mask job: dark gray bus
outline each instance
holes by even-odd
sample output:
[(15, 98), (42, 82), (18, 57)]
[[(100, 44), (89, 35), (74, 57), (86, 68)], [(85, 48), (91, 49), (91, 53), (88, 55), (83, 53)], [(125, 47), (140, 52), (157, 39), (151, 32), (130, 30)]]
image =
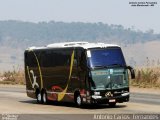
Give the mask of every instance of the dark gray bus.
[(135, 74), (133, 68), (129, 66), (127, 66), (121, 49), (118, 45), (99, 43), (77, 42), (69, 42), (67, 43), (59, 43), (51, 44), (45, 47), (31, 47), (25, 51), (25, 68), (26, 88), (27, 94), (29, 97), (37, 99), (37, 103), (46, 103), (49, 101), (56, 101), (75, 102), (77, 106), (81, 106), (83, 104), (108, 104), (115, 107), (116, 103), (128, 102), (130, 94), (129, 91), (129, 80), (128, 69), (131, 74), (131, 78), (135, 78)]

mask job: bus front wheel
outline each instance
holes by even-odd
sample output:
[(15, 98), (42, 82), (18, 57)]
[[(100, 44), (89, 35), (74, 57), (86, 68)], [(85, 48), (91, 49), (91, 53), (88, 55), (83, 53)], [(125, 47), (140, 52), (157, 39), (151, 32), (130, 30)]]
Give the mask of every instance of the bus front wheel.
[(77, 94), (75, 98), (75, 102), (78, 107), (82, 106), (82, 100), (80, 94)]

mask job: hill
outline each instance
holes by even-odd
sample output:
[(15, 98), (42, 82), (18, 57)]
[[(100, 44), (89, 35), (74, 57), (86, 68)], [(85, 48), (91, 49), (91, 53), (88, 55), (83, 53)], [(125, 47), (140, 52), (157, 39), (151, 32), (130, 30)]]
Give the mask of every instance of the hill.
[[(26, 48), (30, 46), (43, 46), (52, 43), (56, 42), (73, 41), (83, 41), (94, 42), (115, 43), (120, 45), (123, 47), (128, 64), (129, 63), (138, 65), (142, 65), (147, 57), (155, 58), (151, 56), (156, 56), (156, 60), (160, 59), (159, 55), (155, 55), (155, 51), (153, 44), (154, 40), (158, 42), (154, 45), (160, 45), (160, 34), (154, 34), (154, 30), (149, 30), (145, 32), (139, 31), (133, 30), (135, 29), (129, 28), (125, 29), (122, 25), (111, 25), (100, 23), (91, 23), (71, 22), (73, 23), (56, 22), (52, 21), (48, 22), (42, 22), (36, 23), (8, 20), (10, 21), (0, 21), (0, 45), (1, 43), (0, 52), (0, 66), (1, 70), (0, 71), (10, 69), (14, 66), (20, 65), (19, 66), (23, 67), (23, 53)], [(148, 54), (148, 53), (152, 48), (152, 52)], [(143, 46), (146, 45), (146, 47)]]

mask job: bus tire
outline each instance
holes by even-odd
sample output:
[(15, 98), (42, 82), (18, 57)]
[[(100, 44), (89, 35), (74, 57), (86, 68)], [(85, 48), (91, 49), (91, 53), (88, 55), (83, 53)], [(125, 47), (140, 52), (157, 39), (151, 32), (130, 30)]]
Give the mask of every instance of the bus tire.
[(77, 107), (81, 107), (82, 105), (82, 99), (80, 95), (81, 94), (77, 94), (76, 96), (75, 94), (75, 102), (77, 106)]
[(42, 102), (43, 104), (47, 104), (48, 103), (47, 94), (44, 90), (42, 93)]
[(37, 103), (41, 103), (42, 98), (41, 97), (41, 93), (40, 92), (36, 92), (36, 97)]

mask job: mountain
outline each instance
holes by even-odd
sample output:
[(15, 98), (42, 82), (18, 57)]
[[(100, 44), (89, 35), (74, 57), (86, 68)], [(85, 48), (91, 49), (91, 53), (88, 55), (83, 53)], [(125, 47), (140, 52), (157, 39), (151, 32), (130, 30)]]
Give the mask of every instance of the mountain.
[[(149, 30), (145, 32), (139, 31), (133, 30), (135, 29), (129, 28), (125, 29), (122, 25), (110, 25), (99, 22), (100, 23), (91, 23), (73, 22), (69, 23), (61, 22), (49, 21), (51, 22), (42, 22), (36, 23), (8, 20), (10, 21), (0, 21), (0, 45), (1, 43), (0, 52), (0, 66), (1, 70), (5, 70), (10, 69), (14, 66), (19, 66), (23, 67), (23, 54), (24, 50), (30, 46), (43, 46), (52, 43), (56, 42), (77, 41), (100, 42), (109, 43), (114, 43), (118, 44), (122, 46), (129, 51), (130, 48), (134, 49), (132, 47), (127, 47), (129, 46), (134, 46), (137, 44), (141, 44), (141, 45), (145, 44), (149, 42), (158, 41), (159, 43), (160, 39), (160, 34), (154, 34), (154, 30)], [(137, 58), (129, 53), (129, 58), (127, 54), (127, 60), (129, 63), (133, 63), (129, 61), (134, 61), (133, 58)], [(141, 62), (135, 62), (139, 64), (140, 66)]]

